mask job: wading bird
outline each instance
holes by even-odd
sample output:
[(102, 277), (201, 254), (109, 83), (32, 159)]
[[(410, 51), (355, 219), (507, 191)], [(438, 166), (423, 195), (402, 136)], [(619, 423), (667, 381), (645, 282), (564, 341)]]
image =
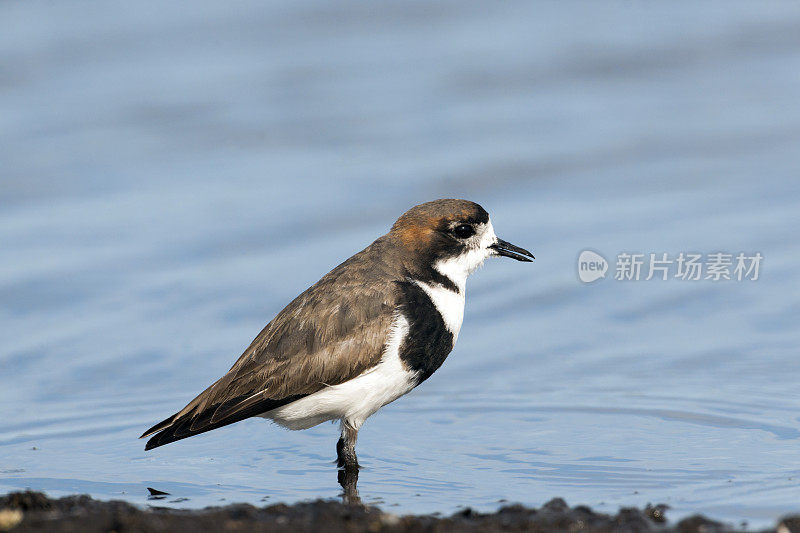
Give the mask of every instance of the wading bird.
[(341, 420), (341, 436), (337, 444), (338, 466), (357, 471), (356, 441), (358, 432), (365, 420), (383, 406), (408, 393), (438, 370), (454, 346), (463, 320), (466, 278), (490, 256), (502, 256), (530, 262), (533, 254), (496, 237), (489, 214), (478, 204), (466, 200), (442, 199), (415, 206), (402, 215), (387, 233), (331, 271), (295, 299), (262, 330), (227, 373), (178, 412), (146, 431), (141, 437), (150, 437), (144, 449), (148, 450), (252, 417), (264, 417), (292, 430), (306, 429), (329, 420)]

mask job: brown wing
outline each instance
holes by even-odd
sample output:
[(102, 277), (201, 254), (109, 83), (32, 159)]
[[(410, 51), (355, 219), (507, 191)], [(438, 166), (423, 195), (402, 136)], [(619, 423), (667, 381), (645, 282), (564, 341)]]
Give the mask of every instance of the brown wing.
[(269, 411), (330, 386), (350, 380), (377, 364), (380, 360), (391, 323), (395, 302), (393, 277), (379, 267), (368, 270), (367, 257), (379, 240), (364, 251), (352, 257), (299, 296), (285, 308), (263, 329), (228, 372), (176, 414), (149, 429), (141, 437), (156, 434), (147, 442), (146, 450), (227, 425)]

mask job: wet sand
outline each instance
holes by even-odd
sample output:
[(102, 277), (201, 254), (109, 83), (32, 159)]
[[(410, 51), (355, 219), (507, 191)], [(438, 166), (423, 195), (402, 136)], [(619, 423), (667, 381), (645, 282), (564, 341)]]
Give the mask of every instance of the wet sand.
[[(290, 505), (278, 504), (259, 508), (248, 504), (234, 504), (197, 510), (177, 510), (153, 506), (143, 509), (122, 501), (99, 501), (85, 495), (76, 495), (53, 500), (40, 492), (27, 491), (10, 493), (0, 498), (0, 531), (100, 532), (201, 530), (205, 533), (220, 531), (288, 531), (295, 532), (318, 531), (334, 532), (345, 531), (438, 531), (526, 531), (549, 532), (553, 531), (688, 532), (708, 533), (744, 530), (696, 515), (672, 524), (666, 520), (667, 507), (662, 505), (650, 506), (643, 509), (623, 508), (615, 515), (598, 513), (585, 506), (571, 507), (558, 497), (537, 509), (516, 505), (506, 506), (491, 514), (483, 514), (467, 509), (448, 517), (425, 515), (397, 516), (374, 507), (320, 500)], [(800, 515), (785, 518), (772, 529), (764, 530), (785, 533), (800, 531)]]

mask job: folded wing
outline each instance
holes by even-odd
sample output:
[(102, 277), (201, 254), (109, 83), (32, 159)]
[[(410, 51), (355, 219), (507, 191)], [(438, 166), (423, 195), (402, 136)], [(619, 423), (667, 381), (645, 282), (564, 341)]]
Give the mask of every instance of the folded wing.
[(376, 274), (355, 276), (360, 253), (338, 267), (294, 300), (265, 327), (226, 374), (194, 399), (180, 411), (146, 431), (141, 437), (152, 436), (146, 444), (146, 450), (224, 426), (244, 419), (262, 414), (330, 386), (348, 381), (379, 363), (390, 327), (395, 304), (391, 283)]

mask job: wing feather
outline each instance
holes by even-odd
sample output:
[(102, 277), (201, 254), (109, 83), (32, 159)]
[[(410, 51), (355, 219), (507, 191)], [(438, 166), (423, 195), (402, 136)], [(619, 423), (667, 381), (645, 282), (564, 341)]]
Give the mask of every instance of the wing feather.
[(396, 304), (394, 284), (381, 263), (368, 267), (369, 262), (365, 256), (373, 255), (380, 239), (365, 250), (349, 259), (295, 299), (264, 328), (225, 375), (195, 398), (180, 411), (146, 431), (141, 437), (153, 436), (145, 447), (149, 449), (261, 414), (323, 389), (352, 379), (377, 364), (382, 355)]

